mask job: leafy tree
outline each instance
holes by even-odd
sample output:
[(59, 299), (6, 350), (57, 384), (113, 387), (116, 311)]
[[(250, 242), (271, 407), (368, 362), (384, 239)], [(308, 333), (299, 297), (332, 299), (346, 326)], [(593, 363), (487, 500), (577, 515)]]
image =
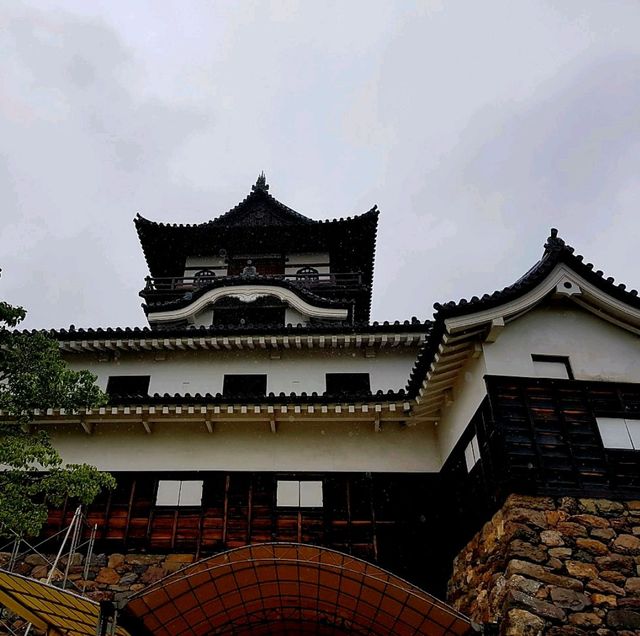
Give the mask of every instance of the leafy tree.
[(63, 408), (71, 411), (98, 406), (106, 403), (106, 396), (95, 384), (96, 377), (87, 371), (71, 371), (60, 356), (57, 343), (43, 333), (18, 333), (13, 329), (25, 318), (25, 309), (0, 302), (0, 535), (8, 533), (8, 528), (22, 535), (37, 535), (46, 521), (48, 506), (60, 506), (67, 496), (78, 499), (82, 503), (90, 503), (103, 488), (112, 488), (116, 485), (113, 477), (85, 464), (78, 465), (64, 464), (45, 430), (33, 432), (29, 430), (36, 409)]

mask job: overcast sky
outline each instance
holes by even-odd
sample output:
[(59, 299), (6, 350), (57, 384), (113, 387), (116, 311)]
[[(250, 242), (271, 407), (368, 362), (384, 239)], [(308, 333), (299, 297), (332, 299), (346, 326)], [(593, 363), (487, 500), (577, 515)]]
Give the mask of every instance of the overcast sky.
[(551, 225), (590, 262), (634, 288), (640, 286), (639, 232), (640, 223), (640, 3), (636, 0), (531, 2), (287, 1), (32, 1), (0, 0), (0, 298), (28, 308), (27, 328), (146, 325), (138, 294), (147, 271), (132, 221), (136, 212), (158, 221), (198, 223), (220, 215), (244, 198), (263, 169), (276, 199), (315, 219), (361, 214), (377, 203), (380, 209), (372, 321), (431, 317), (433, 302), (484, 294), (514, 281), (539, 258)]

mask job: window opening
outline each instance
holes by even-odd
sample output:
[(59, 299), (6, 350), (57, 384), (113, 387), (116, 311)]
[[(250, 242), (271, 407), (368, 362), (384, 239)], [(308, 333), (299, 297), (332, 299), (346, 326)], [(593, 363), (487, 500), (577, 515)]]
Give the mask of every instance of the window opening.
[(106, 393), (111, 396), (147, 396), (149, 390), (150, 376), (109, 376), (106, 389)]
[(267, 381), (267, 374), (225, 374), (223, 382), (223, 395), (231, 397), (262, 397), (266, 395)]
[(326, 373), (326, 393), (331, 395), (347, 393), (350, 394), (366, 394), (370, 393), (370, 377), (368, 373)]
[(314, 508), (319, 508), (323, 507), (323, 488), (322, 481), (302, 480), (277, 480), (276, 503), (277, 507)]
[(532, 360), (535, 373), (537, 377), (555, 378), (562, 379), (574, 379), (573, 373), (569, 361), (569, 357), (565, 356), (559, 356), (532, 354)]
[(598, 417), (596, 420), (604, 448), (615, 449), (640, 450), (640, 420), (635, 420), (620, 418)]
[(194, 285), (197, 287), (203, 287), (208, 285), (213, 282), (216, 277), (216, 275), (214, 271), (210, 269), (203, 269), (194, 274)]
[(296, 280), (318, 280), (319, 276), (318, 270), (312, 267), (303, 267), (299, 269), (296, 273)]
[(200, 506), (202, 502), (203, 480), (159, 480), (156, 498), (156, 506)]
[(467, 471), (470, 472), (477, 462), (481, 459), (479, 445), (477, 435), (474, 435), (473, 437), (466, 447), (464, 452)]

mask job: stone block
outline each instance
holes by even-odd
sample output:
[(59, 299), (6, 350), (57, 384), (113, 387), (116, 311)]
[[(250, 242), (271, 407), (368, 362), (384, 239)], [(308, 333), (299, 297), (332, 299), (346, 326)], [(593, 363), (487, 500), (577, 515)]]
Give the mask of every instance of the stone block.
[(523, 609), (511, 609), (508, 613), (505, 621), (505, 625), (503, 628), (505, 636), (541, 636), (545, 626), (545, 620), (528, 611)]
[(134, 565), (140, 565), (144, 566), (151, 565), (156, 565), (162, 561), (164, 557), (157, 555), (135, 554), (129, 554), (125, 556), (125, 562)]
[(620, 585), (621, 584), (623, 585), (627, 578), (624, 574), (613, 570), (600, 570), (600, 578), (607, 581)]
[(593, 528), (590, 532), (590, 536), (593, 538), (599, 539), (607, 542), (614, 538), (616, 535), (615, 531), (611, 528)]
[(631, 534), (620, 534), (612, 543), (612, 549), (619, 553), (631, 555), (640, 555), (640, 538)]
[(564, 588), (555, 587), (551, 587), (550, 592), (550, 597), (554, 604), (560, 607), (573, 610), (574, 611), (580, 611), (591, 604), (590, 598), (583, 593)]
[(105, 584), (109, 585), (113, 585), (117, 583), (120, 579), (119, 573), (115, 570), (111, 568), (106, 567), (101, 569), (96, 577), (96, 582)]
[(592, 554), (600, 556), (605, 555), (609, 553), (609, 549), (605, 544), (600, 541), (593, 539), (583, 538), (581, 537), (576, 539), (576, 546)]
[(619, 596), (624, 596), (625, 594), (624, 589), (611, 582), (605, 581), (601, 579), (596, 578), (589, 581), (586, 586), (588, 590), (609, 594), (613, 594)]
[(542, 542), (546, 545), (551, 547), (555, 547), (564, 546), (565, 544), (561, 533), (555, 530), (545, 530), (540, 533), (540, 538)]
[(509, 541), (519, 539), (533, 543), (539, 542), (539, 536), (537, 531), (524, 523), (519, 523), (512, 521), (507, 521), (504, 525), (504, 530), (502, 539), (505, 541)]
[(541, 546), (536, 546), (521, 540), (513, 540), (508, 547), (507, 556), (510, 558), (515, 558), (524, 560), (528, 560), (539, 563), (544, 562), (547, 558), (547, 553), (545, 548)]
[(509, 510), (508, 519), (512, 522), (524, 524), (540, 528), (547, 528), (547, 523), (546, 518), (543, 511), (538, 510), (534, 510), (527, 508), (522, 508), (516, 507)]
[(516, 494), (512, 494), (507, 497), (503, 510), (508, 511), (514, 508), (527, 508), (533, 510), (543, 511), (555, 509), (555, 502), (553, 498), (549, 497), (533, 496)]
[(517, 589), (533, 596), (539, 591), (542, 586), (542, 582), (529, 579), (519, 575), (513, 575), (507, 579), (506, 583), (510, 588)]
[(575, 522), (587, 527), (594, 528), (605, 528), (610, 526), (610, 521), (606, 518), (600, 516), (589, 514), (579, 514), (571, 517), (569, 520)]
[(581, 627), (587, 628), (591, 628), (596, 627), (601, 625), (603, 621), (597, 614), (590, 612), (577, 612), (569, 616), (569, 621), (574, 625)]
[(552, 557), (545, 563), (546, 567), (547, 567), (554, 571), (558, 571), (562, 569), (564, 565), (563, 561), (557, 558)]
[(598, 574), (598, 569), (594, 564), (568, 560), (565, 565), (568, 573), (573, 577), (589, 579), (597, 578)]
[(635, 563), (632, 557), (621, 555), (612, 555), (614, 554), (608, 556), (596, 557), (595, 561), (600, 570), (614, 570), (626, 575), (627, 576), (633, 576), (635, 571)]
[(38, 554), (29, 554), (22, 560), (27, 564), (33, 566), (43, 565), (47, 565), (47, 560), (42, 556)]
[(134, 583), (138, 580), (138, 575), (134, 572), (130, 572), (122, 575), (119, 582), (120, 585), (125, 586), (130, 585)]
[(524, 605), (530, 611), (538, 616), (545, 618), (561, 621), (566, 621), (566, 613), (559, 607), (554, 604), (526, 594), (517, 590), (511, 590), (508, 596), (510, 604)]
[(574, 522), (564, 521), (557, 524), (557, 529), (563, 536), (568, 537), (574, 538), (581, 537), (587, 537), (588, 535), (586, 528), (582, 525)]
[(614, 595), (610, 595), (597, 593), (593, 593), (590, 597), (592, 602), (594, 606), (612, 608), (617, 607), (617, 597)]
[(584, 586), (582, 582), (576, 579), (567, 576), (555, 574), (545, 569), (543, 566), (514, 559), (509, 562), (507, 569), (507, 577), (515, 574), (519, 574), (525, 577), (534, 579), (548, 584), (575, 590), (582, 591)]
[(627, 579), (624, 588), (626, 593), (632, 596), (640, 596), (640, 577), (631, 577)]
[(623, 609), (619, 609), (615, 610), (610, 610), (607, 615), (606, 620), (608, 626), (617, 629), (640, 630), (640, 613), (634, 611)]
[(117, 553), (114, 553), (109, 556), (108, 561), (107, 567), (114, 569), (121, 566), (125, 563), (125, 555)]
[(565, 559), (571, 556), (573, 551), (571, 548), (565, 547), (560, 547), (556, 548), (549, 548), (549, 555), (554, 558)]

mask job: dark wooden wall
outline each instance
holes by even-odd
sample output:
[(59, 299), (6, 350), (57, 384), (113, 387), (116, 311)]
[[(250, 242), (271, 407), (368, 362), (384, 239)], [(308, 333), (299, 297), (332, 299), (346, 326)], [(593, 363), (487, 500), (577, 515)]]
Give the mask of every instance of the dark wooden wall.
[[(555, 379), (488, 376), (486, 380), (488, 393), (442, 470), (443, 490), (449, 493), (447, 500), (452, 504), (447, 516), (458, 521), (453, 528), (458, 537), (452, 542), (459, 547), (470, 538), (511, 493), (539, 495), (620, 498), (640, 498), (640, 451), (604, 449), (595, 417), (640, 417), (640, 385), (618, 383)], [(464, 449), (474, 434), (478, 436), (482, 460), (468, 473), (464, 459)]]
[[(432, 474), (306, 474), (302, 475), (238, 472), (201, 472), (191, 473), (116, 473), (117, 489), (95, 501), (86, 511), (88, 523), (84, 536), (89, 536), (89, 525), (98, 524), (96, 550), (104, 552), (139, 551), (152, 553), (175, 552), (195, 553), (199, 557), (247, 544), (274, 541), (306, 543), (325, 546), (374, 562), (436, 593), (442, 594), (450, 565), (442, 562), (440, 533), (445, 524), (441, 516), (439, 477)], [(276, 483), (278, 479), (302, 478), (323, 480), (324, 506), (317, 509), (277, 508), (276, 503)], [(190, 479), (204, 480), (203, 506), (185, 507), (154, 506), (155, 495), (159, 479)], [(52, 535), (71, 521), (76, 504), (70, 500), (63, 509), (51, 511), (45, 534)]]

